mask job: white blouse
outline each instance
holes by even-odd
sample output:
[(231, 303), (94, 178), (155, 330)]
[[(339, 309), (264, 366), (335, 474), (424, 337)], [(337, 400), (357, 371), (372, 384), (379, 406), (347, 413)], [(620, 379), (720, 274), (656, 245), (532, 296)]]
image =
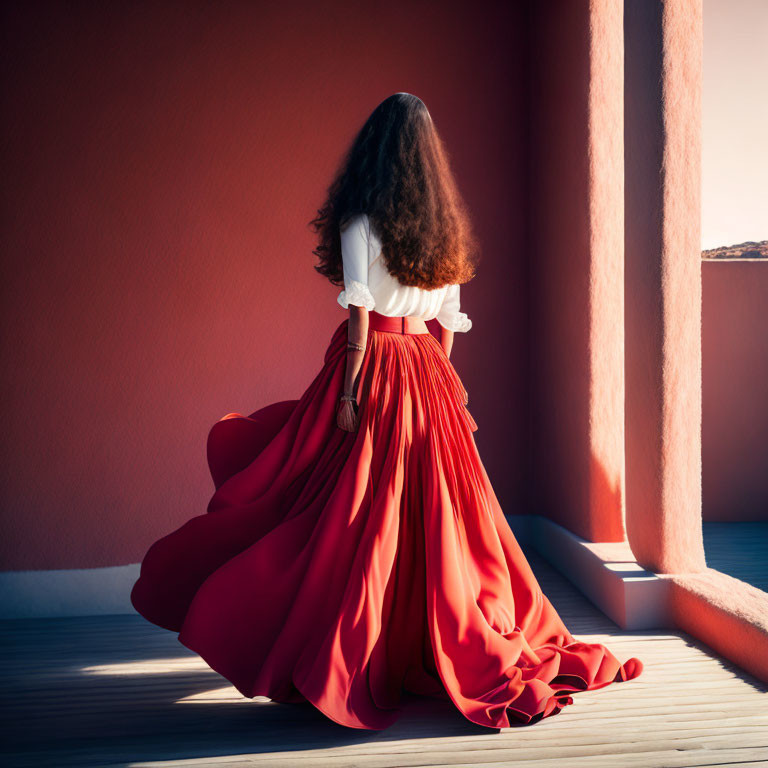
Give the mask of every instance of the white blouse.
[(442, 327), (452, 331), (465, 332), (471, 330), (472, 322), (465, 313), (460, 312), (460, 284), (453, 284), (430, 290), (404, 285), (388, 272), (382, 256), (381, 242), (371, 227), (368, 215), (363, 212), (353, 217), (341, 232), (344, 286), (337, 299), (339, 304), (346, 309), (350, 303), (389, 316), (413, 316), (428, 320), (436, 318)]

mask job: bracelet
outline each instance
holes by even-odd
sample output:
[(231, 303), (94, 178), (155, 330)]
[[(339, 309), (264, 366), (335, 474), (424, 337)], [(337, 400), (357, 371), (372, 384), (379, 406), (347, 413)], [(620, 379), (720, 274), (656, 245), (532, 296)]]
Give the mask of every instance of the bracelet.
[(356, 349), (360, 351), (364, 351), (366, 346), (360, 345), (354, 342), (348, 341), (347, 346), (347, 348), (351, 348)]
[(355, 402), (357, 397), (353, 394), (346, 394), (346, 393), (341, 395), (340, 400), (343, 401), (348, 401)]

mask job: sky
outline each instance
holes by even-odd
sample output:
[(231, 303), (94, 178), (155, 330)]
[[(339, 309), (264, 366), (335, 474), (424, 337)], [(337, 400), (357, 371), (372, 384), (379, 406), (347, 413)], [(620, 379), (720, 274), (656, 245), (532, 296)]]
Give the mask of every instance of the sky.
[(749, 241), (768, 240), (768, 0), (703, 0), (702, 186), (702, 250)]

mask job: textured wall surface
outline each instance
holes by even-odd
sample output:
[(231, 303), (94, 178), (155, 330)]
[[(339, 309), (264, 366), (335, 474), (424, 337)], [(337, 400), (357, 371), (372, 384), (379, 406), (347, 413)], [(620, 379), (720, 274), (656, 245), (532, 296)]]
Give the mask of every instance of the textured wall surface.
[(706, 262), (702, 262), (702, 358), (703, 380), (702, 447), (703, 473), (703, 516), (706, 521), (768, 520), (768, 371), (768, 332), (766, 328), (766, 309), (768, 305), (768, 264), (748, 261)]
[(623, 46), (622, 3), (616, 0), (532, 5), (531, 154), (530, 304), (531, 308), (531, 470), (530, 507), (591, 541), (617, 541), (623, 538), (624, 485), (623, 342)]
[(346, 315), (336, 303), (338, 290), (314, 273), (313, 237), (306, 224), (314, 215), (341, 154), (377, 102), (401, 89), (423, 97), (441, 130), (484, 249), (478, 278), (463, 289), (463, 306), (475, 323), (469, 334), (457, 334), (452, 358), (469, 392), (478, 445), (505, 511), (521, 511), (527, 441), (524, 419), (527, 378), (527, 314), (524, 267), (525, 187), (524, 134), (525, 33), (520, 3), (436, 4), (327, 2), (243, 3), (7, 3), (3, 5), (2, 87), (3, 253), (2, 276), (3, 369), (2, 560), (3, 569), (87, 568), (137, 562), (154, 539), (204, 511), (213, 488), (205, 461), (205, 440), (211, 424), (231, 410), (247, 413), (276, 400), (299, 397), (320, 367), (331, 333)]
[(589, 292), (590, 327), (589, 339), (590, 381), (589, 413), (590, 469), (590, 527), (587, 537), (594, 541), (617, 541), (625, 538), (624, 435), (624, 203), (623, 82), (623, 0), (590, 0), (590, 13), (589, 170), (590, 273)]
[(669, 0), (663, 3), (626, 2), (625, 9), (626, 289), (626, 454), (627, 532), (633, 552), (642, 565), (659, 573), (698, 571), (704, 567), (701, 516), (701, 302), (700, 256), (701, 0)]

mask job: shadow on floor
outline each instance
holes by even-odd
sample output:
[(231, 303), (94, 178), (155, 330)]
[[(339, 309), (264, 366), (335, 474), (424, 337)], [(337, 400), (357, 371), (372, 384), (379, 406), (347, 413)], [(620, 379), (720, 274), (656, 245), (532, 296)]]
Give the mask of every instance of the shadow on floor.
[[(26, 619), (1, 622), (2, 688), (0, 699), (6, 734), (2, 749), (4, 766), (129, 766), (144, 761), (193, 760), (204, 766), (215, 756), (231, 756), (233, 766), (240, 756), (281, 753), (280, 765), (291, 765), (289, 754), (298, 750), (317, 750), (370, 745), (369, 757), (386, 758), (398, 765), (394, 744), (410, 740), (480, 737), (536, 731), (537, 737), (563, 718), (562, 714), (529, 727), (520, 725), (503, 731), (483, 728), (466, 720), (450, 702), (407, 696), (399, 722), (384, 731), (353, 730), (332, 722), (310, 704), (292, 705), (274, 703), (262, 698), (247, 700), (177, 640), (177, 635), (153, 626), (137, 615), (54, 619)], [(670, 633), (621, 631), (544, 561), (532, 552), (528, 558), (544, 591), (574, 636), (598, 636), (623, 660), (637, 654), (646, 664), (661, 642), (669, 642)], [(631, 683), (642, 691), (647, 673)], [(601, 695), (602, 691), (579, 693), (576, 697)], [(692, 649), (696, 643), (686, 636), (685, 641)], [(725, 670), (729, 662), (720, 659)]]

